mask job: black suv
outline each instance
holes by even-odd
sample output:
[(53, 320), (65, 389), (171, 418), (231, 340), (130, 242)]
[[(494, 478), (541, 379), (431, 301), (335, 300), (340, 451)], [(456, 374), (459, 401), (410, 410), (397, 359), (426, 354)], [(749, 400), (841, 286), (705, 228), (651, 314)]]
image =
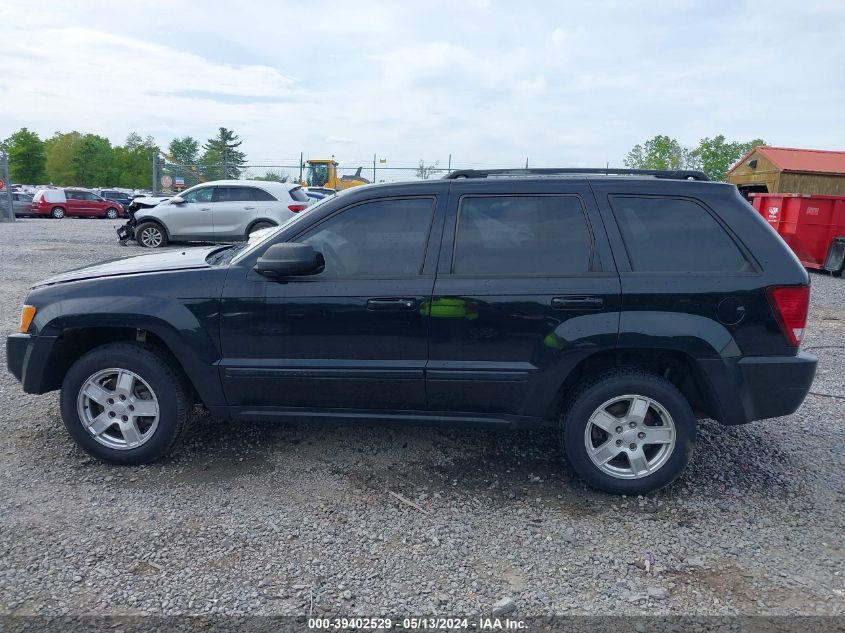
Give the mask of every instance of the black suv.
[(798, 350), (807, 317), (810, 279), (790, 250), (732, 185), (710, 183), (701, 173), (616, 170), (455, 171), (442, 180), (362, 186), (325, 199), (257, 241), (236, 246), (183, 249), (115, 261), (55, 276), (30, 289), (20, 331), (7, 339), (8, 367), (29, 394), (61, 389), (61, 413), (70, 435), (91, 455), (114, 463), (142, 464), (163, 456), (187, 430), (192, 402), (201, 402), (216, 416), (232, 420), (340, 419), (529, 426), (551, 421), (559, 425), (562, 446), (573, 468), (591, 485), (613, 493), (640, 494), (668, 484), (684, 470), (696, 438), (696, 418), (709, 417), (730, 425), (790, 414), (800, 406), (813, 380), (817, 359)]

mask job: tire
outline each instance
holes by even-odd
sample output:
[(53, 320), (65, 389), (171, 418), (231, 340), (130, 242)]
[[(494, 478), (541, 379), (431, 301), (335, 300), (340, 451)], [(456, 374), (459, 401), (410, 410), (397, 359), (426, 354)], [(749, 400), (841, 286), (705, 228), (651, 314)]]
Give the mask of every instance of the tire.
[(168, 240), (166, 233), (162, 227), (156, 223), (152, 222), (146, 222), (139, 225), (135, 230), (136, 240), (140, 246), (148, 248), (155, 248), (167, 246)]
[[(112, 343), (94, 349), (83, 356), (69, 369), (63, 381), (60, 399), (62, 417), (69, 434), (83, 450), (93, 457), (113, 464), (138, 465), (153, 462), (168, 453), (187, 432), (191, 407), (190, 389), (180, 371), (172, 365), (165, 355), (154, 348), (130, 343)], [(143, 409), (148, 416), (135, 414)]]
[(569, 398), (560, 422), (562, 447), (573, 469), (590, 486), (614, 494), (637, 495), (650, 493), (671, 483), (683, 472), (692, 453), (696, 437), (697, 423), (689, 403), (674, 385), (660, 376), (635, 368), (611, 370), (586, 381), (576, 388)]
[(51, 217), (54, 219), (61, 219), (65, 217), (65, 211), (62, 207), (56, 206), (51, 209)]
[(116, 208), (109, 207), (106, 211), (106, 216), (104, 216), (108, 219), (116, 219), (120, 216)]
[(250, 227), (247, 232), (247, 237), (258, 231), (263, 229), (275, 227), (276, 225), (270, 222), (263, 221), (259, 221)]

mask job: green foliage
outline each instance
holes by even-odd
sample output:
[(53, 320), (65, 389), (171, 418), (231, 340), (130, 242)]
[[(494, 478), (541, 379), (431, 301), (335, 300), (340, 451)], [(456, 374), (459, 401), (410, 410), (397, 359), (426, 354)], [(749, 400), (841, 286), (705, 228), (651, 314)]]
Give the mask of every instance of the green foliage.
[(86, 134), (81, 139), (71, 161), (75, 177), (73, 184), (88, 187), (105, 186), (115, 177), (113, 161), (113, 149), (109, 140), (103, 137), (92, 134)]
[(37, 135), (24, 127), (12, 135), (1, 144), (8, 156), (10, 177), (13, 182), (32, 184), (42, 183), (46, 175), (46, 151), (44, 142)]
[(190, 136), (186, 136), (179, 138), (174, 138), (170, 143), (168, 149), (168, 159), (183, 166), (187, 166), (196, 165), (199, 159), (199, 145), (198, 141)]
[(701, 139), (696, 147), (692, 149), (682, 146), (678, 141), (667, 136), (658, 135), (642, 144), (638, 144), (630, 150), (624, 161), (626, 167), (640, 169), (695, 169), (703, 171), (711, 180), (720, 181), (726, 180), (728, 170), (747, 152), (760, 145), (764, 145), (765, 141), (758, 139), (748, 142), (727, 142), (724, 135)]
[(217, 136), (209, 139), (203, 146), (204, 152), (200, 160), (203, 170), (203, 178), (207, 180), (228, 179), (238, 179), (246, 162), (246, 155), (238, 149), (243, 143), (234, 132), (220, 126)]
[(47, 156), (46, 165), (47, 178), (50, 183), (58, 185), (67, 185), (76, 184), (76, 175), (73, 161), (82, 138), (81, 134), (76, 131), (66, 133), (57, 132), (45, 142)]
[(653, 169), (660, 170), (687, 169), (692, 162), (689, 150), (685, 148), (675, 139), (662, 135), (658, 135), (642, 144), (634, 146), (623, 161), (626, 167), (634, 169)]
[(280, 172), (268, 171), (262, 176), (255, 176), (253, 180), (265, 181), (269, 181), (283, 183), (287, 182), (289, 178), (288, 174), (283, 174)]
[(698, 145), (691, 153), (696, 162), (696, 168), (703, 170), (711, 180), (720, 181), (726, 181), (728, 170), (747, 152), (760, 145), (765, 145), (765, 141), (758, 139), (748, 142), (726, 142), (725, 136), (720, 134), (712, 138), (702, 138)]
[(135, 189), (149, 188), (151, 181), (151, 168), (152, 154), (159, 151), (154, 139), (150, 136), (143, 140), (137, 133), (131, 132), (124, 145), (115, 147), (113, 151), (113, 169), (112, 180), (102, 186), (114, 186)]

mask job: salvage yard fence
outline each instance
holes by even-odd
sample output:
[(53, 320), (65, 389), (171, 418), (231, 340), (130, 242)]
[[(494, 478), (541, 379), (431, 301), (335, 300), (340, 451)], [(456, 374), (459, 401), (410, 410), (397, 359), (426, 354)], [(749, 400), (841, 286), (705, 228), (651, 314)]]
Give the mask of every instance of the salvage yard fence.
[(0, 183), (3, 183), (0, 187), (0, 221), (8, 221), (13, 222), (15, 219), (12, 188), (9, 173), (8, 155), (5, 153), (0, 153)]

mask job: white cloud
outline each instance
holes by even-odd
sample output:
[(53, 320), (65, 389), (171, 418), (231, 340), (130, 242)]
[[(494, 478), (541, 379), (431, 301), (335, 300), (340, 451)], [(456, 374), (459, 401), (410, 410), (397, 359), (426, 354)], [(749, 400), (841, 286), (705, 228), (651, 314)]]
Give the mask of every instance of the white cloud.
[(252, 162), (283, 162), (297, 156), (336, 156), (343, 161), (371, 161), (374, 152), (391, 158), (391, 164), (453, 159), (453, 164), (520, 165), (529, 154), (532, 164), (619, 164), (630, 146), (660, 132), (689, 143), (721, 132), (735, 139), (762, 137), (779, 144), (844, 149), (842, 66), (845, 44), (837, 31), (845, 18), (845, 4), (837, 2), (770, 2), (765, 13), (746, 1), (734, 4), (729, 15), (716, 5), (691, 1), (666, 5), (615, 0), (576, 4), (433, 1), (424, 5), (387, 2), (193, 2), (149, 0), (111, 4), (104, 2), (62, 4), (41, 0), (10, 4), (0, 0), (0, 59), (0, 138), (25, 125), (46, 137), (58, 130), (95, 131), (120, 143), (130, 131), (151, 134), (164, 144), (177, 135), (190, 134), (203, 141), (223, 124), (239, 133)]

